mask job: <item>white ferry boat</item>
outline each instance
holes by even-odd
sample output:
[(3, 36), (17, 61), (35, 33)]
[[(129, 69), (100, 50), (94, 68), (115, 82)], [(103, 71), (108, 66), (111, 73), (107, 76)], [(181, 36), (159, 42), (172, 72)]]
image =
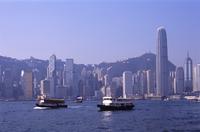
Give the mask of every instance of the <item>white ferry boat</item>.
[(133, 101), (132, 99), (117, 98), (117, 99), (110, 97), (103, 97), (102, 103), (97, 105), (97, 107), (99, 107), (101, 111), (108, 111), (123, 110), (132, 110), (134, 106)]
[(69, 107), (65, 104), (65, 100), (64, 99), (52, 98), (48, 98), (43, 96), (39, 96), (37, 101), (36, 104), (37, 107), (48, 108), (66, 108)]

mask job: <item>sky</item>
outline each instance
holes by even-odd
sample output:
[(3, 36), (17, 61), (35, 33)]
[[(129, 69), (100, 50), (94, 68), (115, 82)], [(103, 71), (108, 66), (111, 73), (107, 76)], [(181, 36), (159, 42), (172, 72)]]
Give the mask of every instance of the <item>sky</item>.
[(47, 60), (53, 53), (60, 59), (73, 58), (75, 63), (88, 64), (97, 64), (103, 62), (112, 62), (142, 55), (142, 54), (151, 52), (156, 53), (156, 46), (157, 28), (160, 26), (164, 26), (167, 32), (168, 44), (168, 52), (169, 60), (178, 66), (183, 66), (188, 51), (195, 64), (200, 62), (199, 54), (200, 48), (200, 0), (112, 0), (25, 0), (0, 0), (0, 55), (12, 57), (19, 59), (24, 59), (32, 56), (36, 58)]

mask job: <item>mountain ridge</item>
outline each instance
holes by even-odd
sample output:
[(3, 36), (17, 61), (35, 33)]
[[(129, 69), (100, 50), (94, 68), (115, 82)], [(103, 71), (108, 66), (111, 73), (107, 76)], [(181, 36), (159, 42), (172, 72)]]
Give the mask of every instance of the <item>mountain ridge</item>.
[[(109, 62), (104, 62), (99, 64), (98, 67), (101, 68), (107, 69), (107, 73), (112, 77), (117, 77), (121, 76), (124, 71), (131, 71), (132, 73), (136, 73), (138, 71), (147, 70), (151, 70), (155, 72), (156, 70), (156, 55), (152, 53), (146, 53), (142, 55), (137, 57), (131, 58), (125, 60), (119, 61), (108, 63)], [(176, 67), (174, 64), (169, 61), (168, 60), (169, 67), (169, 71), (175, 71)]]

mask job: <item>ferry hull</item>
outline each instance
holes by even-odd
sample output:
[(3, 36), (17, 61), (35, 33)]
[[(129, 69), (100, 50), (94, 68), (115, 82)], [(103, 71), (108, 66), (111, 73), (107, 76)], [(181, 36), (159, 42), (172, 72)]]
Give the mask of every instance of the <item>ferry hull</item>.
[(36, 103), (36, 106), (39, 107), (52, 108), (56, 108), (54, 109), (59, 108), (67, 108), (68, 106), (64, 104), (63, 105), (59, 104), (49, 105), (51, 104), (40, 104)]
[(96, 106), (100, 108), (100, 111), (112, 111), (125, 110), (132, 110), (134, 107), (134, 105), (130, 105), (118, 106), (114, 106), (110, 105), (108, 106), (100, 104)]

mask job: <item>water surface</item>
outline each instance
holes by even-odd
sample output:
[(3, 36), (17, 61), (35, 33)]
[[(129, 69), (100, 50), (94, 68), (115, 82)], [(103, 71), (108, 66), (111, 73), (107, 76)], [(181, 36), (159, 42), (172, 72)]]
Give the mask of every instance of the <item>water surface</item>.
[(183, 101), (170, 101), (166, 102), (160, 101), (135, 101), (135, 109), (131, 111), (100, 112), (96, 106), (97, 102), (85, 102), (81, 104), (77, 104), (72, 102), (68, 102), (69, 108), (56, 109), (48, 110), (42, 110), (34, 109), (35, 102), (26, 101), (24, 102), (0, 102), (0, 132), (146, 132), (165, 132), (169, 131), (176, 132), (188, 131), (195, 132), (200, 132), (200, 103), (195, 102)]

